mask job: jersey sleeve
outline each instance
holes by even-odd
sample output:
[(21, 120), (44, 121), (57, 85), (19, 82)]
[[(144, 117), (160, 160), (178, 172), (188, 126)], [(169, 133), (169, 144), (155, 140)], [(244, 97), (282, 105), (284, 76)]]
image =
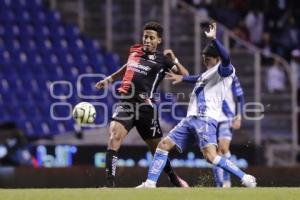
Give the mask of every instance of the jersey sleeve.
[(144, 53), (142, 49), (142, 45), (138, 44), (136, 44), (132, 46), (129, 48), (129, 58), (132, 56), (140, 57), (144, 55)]
[(219, 66), (218, 71), (219, 75), (223, 77), (227, 77), (233, 74), (234, 70), (232, 64), (231, 64), (229, 55), (221, 43), (216, 39), (212, 41), (213, 44), (216, 48), (218, 52), (221, 59), (221, 64)]
[(232, 92), (235, 97), (236, 107), (236, 114), (241, 114), (243, 112), (244, 100), (244, 93), (240, 83), (236, 75), (233, 80), (232, 87)]
[(191, 75), (189, 76), (183, 76), (182, 81), (188, 83), (196, 83), (200, 76), (201, 75)]
[(233, 80), (232, 87), (232, 89), (234, 96), (238, 97), (236, 96), (242, 96), (244, 93), (239, 80), (237, 76), (235, 76)]

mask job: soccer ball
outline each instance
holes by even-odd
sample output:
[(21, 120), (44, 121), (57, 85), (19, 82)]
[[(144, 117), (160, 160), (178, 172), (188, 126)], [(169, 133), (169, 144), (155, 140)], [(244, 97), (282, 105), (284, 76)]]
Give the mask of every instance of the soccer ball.
[(73, 110), (73, 117), (75, 121), (79, 124), (89, 124), (93, 123), (96, 117), (96, 112), (95, 108), (91, 103), (85, 102), (81, 102), (76, 105)]

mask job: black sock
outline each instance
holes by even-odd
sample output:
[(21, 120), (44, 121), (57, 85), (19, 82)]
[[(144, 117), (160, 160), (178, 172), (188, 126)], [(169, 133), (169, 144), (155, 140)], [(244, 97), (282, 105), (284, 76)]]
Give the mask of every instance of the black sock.
[(178, 177), (174, 171), (172, 167), (169, 159), (168, 159), (164, 168), (164, 172), (168, 175), (170, 181), (173, 185), (177, 187), (181, 187), (181, 184), (178, 178)]
[(167, 159), (166, 164), (163, 170), (164, 170), (164, 171), (169, 177), (170, 174), (174, 174), (173, 168), (172, 167), (170, 163), (170, 161), (171, 160)]
[(117, 151), (111, 150), (107, 150), (106, 155), (106, 186), (109, 187), (115, 187), (115, 182), (116, 170), (118, 158), (117, 155)]

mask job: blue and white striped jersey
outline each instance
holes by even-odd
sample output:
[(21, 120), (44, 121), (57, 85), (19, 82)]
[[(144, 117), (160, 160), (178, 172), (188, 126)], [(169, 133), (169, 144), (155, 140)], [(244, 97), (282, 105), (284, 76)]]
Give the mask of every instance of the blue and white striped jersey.
[(233, 81), (231, 86), (231, 90), (229, 90), (226, 94), (225, 98), (222, 104), (222, 112), (219, 120), (220, 122), (225, 121), (229, 121), (233, 119), (236, 115), (242, 112), (243, 105), (244, 103), (244, 99), (243, 97), (244, 93), (240, 83), (237, 76), (234, 76)]
[(187, 76), (183, 77), (183, 81), (186, 82), (195, 83), (195, 86), (191, 96), (187, 114), (187, 116), (193, 116), (208, 117), (219, 121), (222, 110), (222, 104), (224, 100), (226, 95), (230, 89), (235, 75), (235, 70), (230, 61), (229, 55), (219, 41), (215, 39), (212, 43), (218, 51), (221, 61), (214, 66), (208, 69), (207, 71), (200, 75), (192, 76)]
[(222, 110), (222, 103), (232, 84), (233, 79), (234, 75), (234, 69), (231, 75), (226, 77), (222, 77), (218, 72), (218, 70), (220, 63), (217, 64), (217, 65), (211, 68), (201, 75), (198, 79), (192, 93), (188, 109), (187, 116), (194, 116), (209, 117), (218, 121), (220, 117)]

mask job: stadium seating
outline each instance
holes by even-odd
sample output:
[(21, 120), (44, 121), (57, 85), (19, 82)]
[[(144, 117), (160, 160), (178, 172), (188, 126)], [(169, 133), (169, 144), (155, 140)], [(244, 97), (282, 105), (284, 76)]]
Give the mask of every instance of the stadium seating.
[[(44, 7), (41, 0), (0, 0), (0, 114), (0, 123), (6, 121), (14, 121), (18, 126), (22, 130), (30, 137), (40, 138), (62, 133), (74, 131), (74, 123), (72, 119), (64, 120), (52, 120), (50, 110), (52, 103), (63, 102), (73, 105), (81, 101), (77, 96), (76, 87), (76, 83), (78, 75), (84, 73), (102, 73), (106, 74), (115, 70), (118, 66), (118, 57), (111, 53), (104, 53), (97, 41), (82, 35), (77, 27), (70, 24), (66, 24), (62, 21), (59, 13)], [(62, 98), (57, 99), (50, 96), (50, 84), (54, 81), (66, 81), (71, 81), (73, 88), (71, 98), (66, 99)], [(65, 117), (69, 115), (69, 110), (62, 106), (58, 106), (53, 109), (53, 114), (57, 117)], [(55, 95), (66, 95), (70, 92), (65, 85), (56, 85), (54, 89)], [(96, 93), (95, 89), (91, 87), (94, 83), (82, 85), (82, 91), (87, 90), (89, 94)]]

